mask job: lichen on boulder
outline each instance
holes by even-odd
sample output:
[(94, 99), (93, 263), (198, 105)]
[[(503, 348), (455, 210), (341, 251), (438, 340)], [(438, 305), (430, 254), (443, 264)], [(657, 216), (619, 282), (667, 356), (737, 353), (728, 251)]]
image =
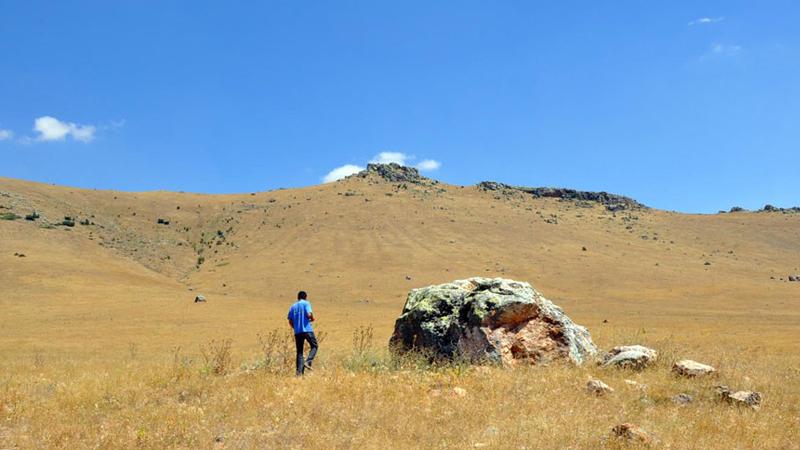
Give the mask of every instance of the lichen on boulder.
[(579, 364), (598, 352), (586, 328), (576, 324), (556, 305), (545, 298), (528, 283), (499, 278), (474, 278), (410, 290), (403, 312), (396, 322), (390, 345), (395, 352), (419, 350), (438, 358), (463, 358), (473, 362), (490, 361), (509, 365), (524, 361), (531, 364), (545, 363), (554, 360), (565, 360)]

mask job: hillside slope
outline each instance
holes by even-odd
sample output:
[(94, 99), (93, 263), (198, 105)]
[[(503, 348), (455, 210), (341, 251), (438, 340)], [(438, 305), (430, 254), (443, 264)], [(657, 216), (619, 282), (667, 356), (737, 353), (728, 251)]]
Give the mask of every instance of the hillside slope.
[[(636, 207), (613, 211), (598, 202), (532, 196), (523, 190), (452, 186), (421, 178), (415, 182), (390, 181), (384, 173), (370, 172), (334, 183), (306, 188), (234, 195), (206, 195), (165, 192), (132, 193), (78, 189), (0, 178), (0, 214), (21, 216), (16, 220), (0, 220), (0, 284), (4, 286), (0, 314), (7, 331), (0, 352), (12, 356), (44, 352), (77, 358), (118, 356), (134, 344), (161, 355), (175, 345), (190, 346), (214, 337), (230, 336), (249, 346), (258, 331), (283, 324), (284, 311), (298, 289), (308, 290), (333, 347), (344, 347), (354, 326), (372, 323), (379, 339), (387, 338), (409, 288), (477, 275), (498, 276), (529, 281), (602, 341), (620, 333), (647, 332), (697, 342), (707, 339), (758, 342), (776, 349), (791, 349), (799, 336), (800, 283), (785, 282), (788, 274), (800, 272), (800, 214), (752, 213), (689, 215)], [(210, 298), (206, 306), (191, 303), (196, 291)], [(68, 217), (75, 226), (59, 225)], [(23, 218), (36, 210), (36, 220)]]

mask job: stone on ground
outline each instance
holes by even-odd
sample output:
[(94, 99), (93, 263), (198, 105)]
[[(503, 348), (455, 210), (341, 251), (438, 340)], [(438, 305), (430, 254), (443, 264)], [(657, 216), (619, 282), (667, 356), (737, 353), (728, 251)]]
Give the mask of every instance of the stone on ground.
[(499, 278), (484, 278), (476, 277), (412, 290), (409, 294), (401, 316), (397, 319), (390, 344), (394, 351), (403, 352), (415, 350), (426, 352), (432, 357), (445, 358), (464, 358), (472, 362), (488, 361), (511, 364), (523, 361), (532, 365), (555, 360), (565, 360), (580, 364), (597, 352), (587, 329), (574, 323), (560, 308), (545, 298), (528, 283)]
[(645, 445), (649, 445), (657, 442), (654, 436), (642, 428), (632, 423), (622, 423), (612, 428), (612, 435), (617, 438), (622, 439), (628, 442)]
[(672, 399), (673, 402), (679, 405), (687, 405), (693, 402), (693, 398), (690, 394), (684, 393), (680, 393), (680, 394), (673, 396)]
[(737, 406), (746, 406), (755, 409), (759, 409), (762, 402), (762, 397), (761, 393), (753, 391), (732, 391), (729, 387), (722, 385), (716, 386), (716, 390), (721, 400)]
[(708, 375), (715, 373), (717, 371), (714, 367), (691, 360), (682, 360), (675, 363), (672, 368), (672, 371), (679, 375), (686, 377), (694, 377)]
[(205, 296), (201, 294), (199, 294), (195, 297), (194, 302), (196, 303), (205, 302), (207, 301)]
[(592, 394), (599, 396), (614, 392), (614, 389), (602, 381), (597, 379), (592, 379), (587, 382), (586, 387), (587, 391)]
[(620, 346), (612, 348), (607, 354), (605, 354), (600, 362), (603, 366), (610, 367), (614, 366), (617, 367), (637, 369), (642, 369), (650, 365), (656, 361), (657, 357), (657, 352), (650, 348), (639, 345), (629, 345), (625, 346)]

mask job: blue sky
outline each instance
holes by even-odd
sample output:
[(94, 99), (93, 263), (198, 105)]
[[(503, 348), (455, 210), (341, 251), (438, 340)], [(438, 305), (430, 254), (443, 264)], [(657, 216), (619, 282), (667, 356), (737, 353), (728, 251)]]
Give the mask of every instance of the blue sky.
[(347, 165), (359, 167), (374, 159), (403, 159), (407, 165), (424, 165), (425, 174), (456, 185), (496, 179), (510, 184), (559, 186), (624, 193), (657, 208), (709, 213), (735, 205), (758, 209), (765, 204), (800, 205), (800, 3), (792, 1), (434, 2), (180, 2), (36, 1), (5, 2), (0, 17), (0, 175), (97, 189), (244, 192), (319, 184), (332, 170)]

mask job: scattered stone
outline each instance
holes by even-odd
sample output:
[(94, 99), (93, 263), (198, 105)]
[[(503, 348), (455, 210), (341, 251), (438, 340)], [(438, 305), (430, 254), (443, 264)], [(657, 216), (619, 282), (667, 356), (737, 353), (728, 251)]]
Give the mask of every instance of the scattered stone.
[(566, 360), (579, 364), (597, 352), (587, 329), (574, 323), (560, 308), (545, 298), (528, 283), (505, 279), (477, 277), (411, 290), (401, 315), (397, 320), (390, 344), (393, 351), (402, 352), (421, 350), (430, 352), (431, 356), (445, 358), (463, 357), (474, 362), (489, 361), (512, 364), (522, 361), (532, 364), (545, 363), (552, 360)]
[(407, 281), (411, 281), (412, 279), (412, 277), (407, 275), (406, 274), (405, 278)]
[(608, 393), (614, 392), (614, 389), (602, 381), (598, 379), (591, 379), (586, 383), (586, 388), (589, 393), (594, 394), (598, 396), (602, 396)]
[(714, 367), (691, 360), (681, 360), (673, 364), (672, 371), (679, 375), (686, 377), (693, 377), (709, 375), (714, 373), (717, 371)]
[(672, 397), (672, 401), (676, 404), (681, 405), (687, 405), (693, 402), (693, 397), (690, 395), (686, 393), (681, 393)]
[(61, 225), (68, 227), (74, 227), (75, 225), (75, 219), (70, 216), (65, 216), (63, 222), (62, 220)]
[(800, 275), (789, 275), (787, 279), (791, 282), (800, 282)]
[(644, 445), (650, 445), (656, 442), (655, 437), (637, 425), (630, 423), (622, 423), (612, 428), (612, 436), (632, 443), (636, 443)]
[(650, 365), (656, 361), (657, 357), (657, 352), (650, 348), (639, 345), (630, 345), (626, 346), (620, 346), (612, 348), (606, 355), (604, 355), (600, 362), (603, 366), (609, 367), (613, 366), (640, 370)]
[(205, 296), (201, 294), (199, 294), (195, 297), (194, 302), (197, 303), (205, 302), (207, 301)]
[(711, 264), (711, 263), (707, 261), (705, 262), (704, 263), (705, 266), (710, 266)]
[(14, 256), (22, 258), (26, 257), (26, 255), (22, 253), (15, 252), (14, 255)]
[(33, 213), (28, 214), (25, 216), (25, 220), (30, 221), (34, 221), (40, 218), (40, 215), (35, 211), (31, 212)]
[(160, 218), (157, 219), (157, 224), (165, 225), (169, 225), (170, 223), (170, 221), (166, 219)]
[(715, 387), (717, 393), (722, 400), (731, 404), (739, 406), (746, 406), (755, 409), (759, 409), (762, 402), (762, 397), (761, 393), (753, 391), (733, 391), (728, 386), (720, 385)]
[(634, 380), (626, 379), (624, 381), (627, 385), (632, 387), (633, 388), (641, 390), (645, 390), (647, 389), (647, 385), (638, 382)]
[(583, 246), (582, 249), (582, 251), (586, 252), (587, 251), (587, 247)]

